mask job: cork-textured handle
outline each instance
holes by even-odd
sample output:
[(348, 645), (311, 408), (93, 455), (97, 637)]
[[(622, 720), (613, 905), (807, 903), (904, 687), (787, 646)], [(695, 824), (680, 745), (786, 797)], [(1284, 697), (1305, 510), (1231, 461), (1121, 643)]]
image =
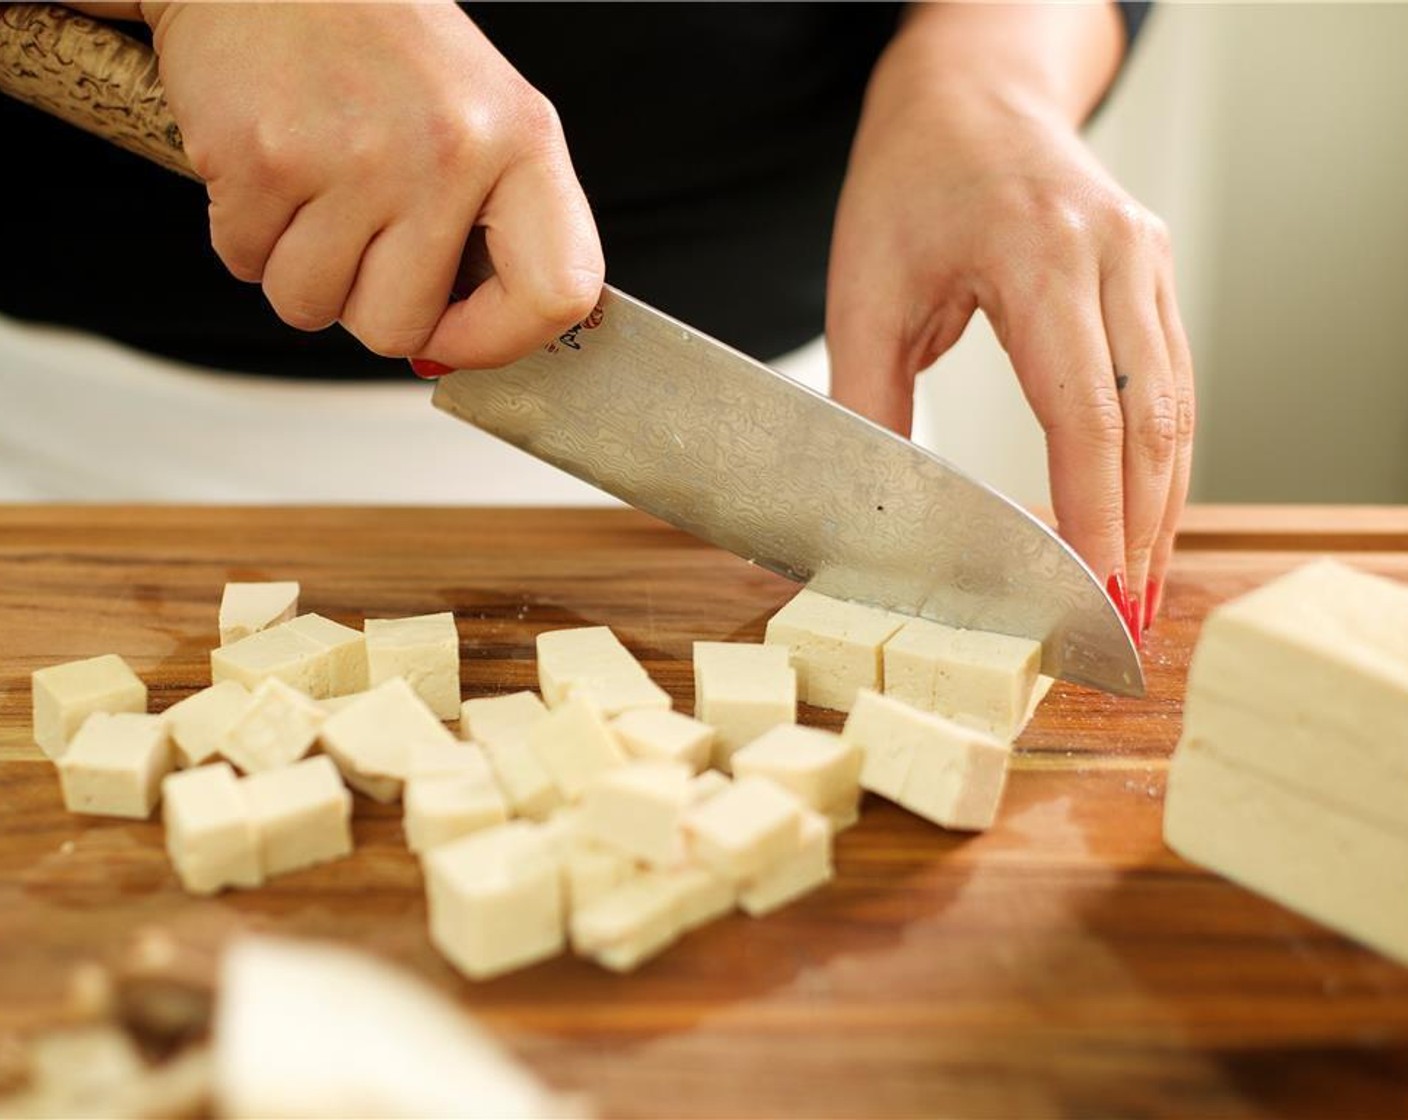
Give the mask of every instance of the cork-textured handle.
[(147, 46), (98, 21), (56, 4), (0, 4), (0, 91), (193, 179), (199, 179), (184, 152), (180, 130), (166, 105), (155, 54)]

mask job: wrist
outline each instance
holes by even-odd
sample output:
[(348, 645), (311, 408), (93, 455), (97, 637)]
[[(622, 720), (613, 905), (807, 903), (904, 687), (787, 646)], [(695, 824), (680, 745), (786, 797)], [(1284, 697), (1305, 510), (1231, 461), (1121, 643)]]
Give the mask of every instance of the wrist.
[(1076, 130), (1100, 100), (1118, 68), (1124, 45), (1118, 13), (1112, 4), (1103, 2), (1059, 5), (993, 5), (950, 3), (913, 4), (875, 71), (871, 84), (875, 93), (897, 105), (915, 101), (985, 117)]

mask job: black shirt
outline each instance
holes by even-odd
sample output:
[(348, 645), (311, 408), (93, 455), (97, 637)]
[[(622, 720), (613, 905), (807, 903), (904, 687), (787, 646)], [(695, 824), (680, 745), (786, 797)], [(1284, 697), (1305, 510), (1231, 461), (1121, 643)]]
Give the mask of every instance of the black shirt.
[[(831, 223), (866, 82), (899, 17), (899, 3), (589, 4), (464, 4), (499, 51), (558, 108), (574, 163), (599, 223), (611, 283), (746, 351), (768, 359), (821, 333)], [(281, 324), (256, 287), (230, 278), (209, 245), (205, 195), (198, 185), (0, 96), (0, 134), (10, 152), (25, 152), (23, 175), (9, 179), (6, 194), (23, 199), (5, 232), (5, 262), (0, 267), (0, 311), (23, 318), (80, 326), (148, 351), (218, 368), (301, 377), (403, 377), (405, 363), (373, 356), (338, 328), (308, 335)], [(1121, 5), (1132, 37), (1146, 5)]]

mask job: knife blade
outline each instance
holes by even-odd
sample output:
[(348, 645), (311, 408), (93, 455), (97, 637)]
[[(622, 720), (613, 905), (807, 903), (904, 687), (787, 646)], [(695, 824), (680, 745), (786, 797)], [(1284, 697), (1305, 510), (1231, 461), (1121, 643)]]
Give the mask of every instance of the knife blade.
[(1140, 660), (1119, 613), (1089, 568), (1055, 533), (1021, 507), (929, 452), (609, 285), (590, 316), (545, 347), (504, 368), (450, 373), (438, 381), (432, 399), (435, 406), (641, 509), (749, 561), (831, 596), (859, 601), (951, 624), (1041, 640), (1044, 673), (1119, 694), (1143, 694)]

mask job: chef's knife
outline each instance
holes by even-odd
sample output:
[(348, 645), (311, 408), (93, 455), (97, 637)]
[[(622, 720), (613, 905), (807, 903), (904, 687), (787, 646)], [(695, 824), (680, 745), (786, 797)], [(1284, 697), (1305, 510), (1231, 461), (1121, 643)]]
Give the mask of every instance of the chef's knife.
[[(936, 457), (736, 351), (608, 285), (592, 315), (534, 354), (497, 370), (455, 372), (438, 381), (434, 405), (642, 509), (768, 569), (824, 592), (962, 626), (1034, 638), (1043, 642), (1043, 672), (1121, 694), (1140, 695), (1144, 683), (1137, 653), (1116, 608), (1086, 565), (1046, 526), (1011, 501)], [(0, 9), (0, 88), (194, 179), (147, 47), (63, 7), (15, 5)]]

